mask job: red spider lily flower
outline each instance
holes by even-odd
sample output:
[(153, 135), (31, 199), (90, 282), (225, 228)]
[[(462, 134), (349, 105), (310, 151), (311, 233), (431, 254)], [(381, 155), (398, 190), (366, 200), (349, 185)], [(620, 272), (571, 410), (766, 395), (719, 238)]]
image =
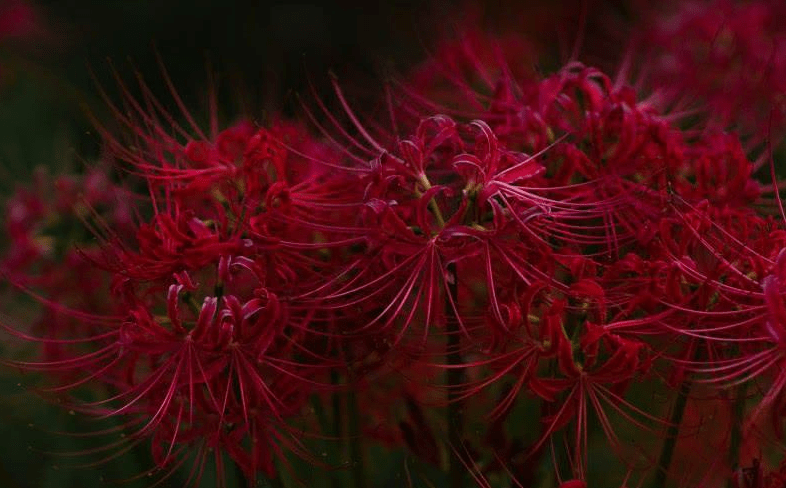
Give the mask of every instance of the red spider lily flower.
[[(553, 145), (543, 163), (547, 172), (554, 176), (546, 181), (555, 189), (554, 199), (569, 200), (574, 208), (582, 205), (595, 209), (595, 215), (580, 212), (577, 218), (557, 225), (557, 230), (581, 243), (611, 246), (614, 252), (636, 240), (642, 241), (647, 234), (640, 223), (643, 216), (651, 229), (659, 217), (661, 208), (658, 195), (666, 189), (669, 175), (679, 174), (685, 164), (685, 143), (681, 135), (671, 123), (671, 117), (646, 100), (638, 100), (632, 89), (614, 85), (609, 78), (597, 70), (573, 63), (546, 79), (517, 79), (503, 72), (499, 82), (510, 86), (507, 98), (502, 102), (490, 94), (479, 117), (486, 121), (504, 144), (513, 148), (521, 147), (537, 152)], [(407, 92), (417, 106), (420, 101), (415, 87)], [(458, 91), (455, 103), (470, 104)], [(573, 186), (577, 182), (587, 183), (582, 187)]]
[[(187, 457), (188, 449), (207, 439), (203, 447), (222, 448), (243, 468), (249, 479), (255, 479), (257, 471), (273, 477), (271, 456), (281, 456), (281, 446), (289, 446), (289, 450), (305, 454), (303, 447), (289, 433), (283, 419), (300, 413), (309, 392), (322, 387), (314, 379), (326, 364), (318, 363), (310, 366), (295, 358), (302, 351), (289, 342), (285, 333), (286, 312), (274, 294), (260, 288), (244, 303), (230, 293), (234, 287), (228, 285), (222, 297), (207, 296), (200, 308), (193, 299), (186, 301), (190, 308), (182, 309), (181, 291), (188, 294), (198, 291), (186, 276), (180, 276), (177, 283), (169, 286), (164, 317), (153, 316), (144, 302), (126, 304), (128, 317), (121, 325), (105, 319), (100, 323), (101, 335), (70, 341), (47, 339), (65, 349), (63, 359), (16, 363), (22, 368), (46, 371), (87, 371), (78, 375), (72, 374), (67, 382), (52, 389), (58, 392), (77, 388), (87, 383), (105, 383), (118, 393), (105, 399), (73, 407), (78, 410), (103, 417), (115, 416), (127, 419), (123, 424), (133, 428), (126, 439), (133, 444), (152, 437), (153, 452), (162, 470), (179, 465), (178, 457)], [(93, 352), (79, 354), (66, 346), (90, 343)]]
[[(600, 338), (591, 336), (589, 327), (580, 340), (580, 346), (576, 349), (563, 333), (557, 336), (559, 341), (556, 358), (561, 378), (536, 377), (529, 381), (534, 392), (549, 402), (553, 402), (565, 394), (563, 400), (554, 406), (554, 413), (543, 419), (547, 427), (540, 441), (533, 449), (549, 439), (559, 429), (571, 423), (573, 433), (569, 446), (572, 469), (579, 478), (585, 478), (587, 466), (587, 426), (589, 410), (594, 410), (605, 435), (618, 455), (623, 456), (628, 452), (623, 446), (615, 433), (605, 409), (609, 407), (620, 412), (627, 419), (645, 430), (652, 429), (652, 424), (665, 423), (622, 398), (630, 382), (639, 374), (646, 372), (646, 363), (642, 361), (641, 351), (646, 348), (642, 342), (624, 339), (607, 333)], [(582, 358), (577, 363), (576, 354)]]
[[(282, 123), (265, 130), (243, 122), (208, 139), (193, 123), (196, 139), (178, 125), (142, 83), (144, 106), (124, 93), (131, 111), (116, 114), (136, 144), (131, 148), (102, 128), (108, 153), (128, 179), (127, 185), (143, 184), (148, 195), (136, 197), (133, 222), (118, 222), (97, 216), (91, 229), (99, 240), (100, 250), (82, 253), (86, 266), (111, 277), (112, 287), (103, 282), (103, 292), (111, 295), (112, 310), (86, 308), (45, 291), (40, 301), (60, 315), (82, 323), (82, 327), (46, 330), (40, 339), (17, 330), (11, 333), (58, 350), (39, 361), (16, 362), (17, 367), (55, 373), (60, 383), (50, 390), (62, 394), (91, 385), (104, 385), (110, 395), (87, 404), (72, 400), (73, 409), (101, 417), (118, 417), (129, 432), (124, 443), (105, 446), (107, 460), (148, 439), (163, 482), (192, 455), (201, 460), (192, 471), (188, 482), (197, 485), (209, 450), (216, 450), (215, 465), (221, 472), (224, 452), (242, 469), (251, 484), (260, 473), (275, 478), (274, 459), (285, 457), (290, 451), (307, 457), (307, 451), (286, 422), (302, 413), (310, 393), (323, 389), (323, 373), (339, 363), (318, 354), (325, 349), (324, 336), (311, 333), (316, 309), (291, 304), (291, 298), (321, 278), (320, 270), (332, 269), (319, 240), (339, 241), (346, 233), (327, 230), (324, 221), (344, 212), (331, 184), (319, 185), (327, 173), (313, 166), (312, 159), (327, 157), (324, 148), (296, 126)], [(101, 181), (89, 178), (74, 187), (89, 197), (101, 194)], [(12, 277), (20, 288), (25, 283)]]
[[(546, 161), (544, 170), (561, 172), (559, 179), (536, 177), (531, 168), (537, 168), (530, 159), (505, 156), (506, 144), (498, 139), (496, 130), (505, 131), (490, 114), (488, 118), (494, 122), (492, 128), (481, 122), (473, 122), (484, 142), (477, 147), (483, 152), (474, 154), (461, 147), (462, 136), (453, 120), (443, 116), (432, 118), (420, 123), (416, 138), (401, 143), (402, 157), (385, 151), (369, 174), (372, 179), (366, 186), (367, 196), (373, 189), (371, 208), (393, 224), (393, 215), (405, 216), (402, 221), (395, 222), (395, 228), (404, 233), (406, 217), (420, 214), (417, 229), (433, 228), (438, 223), (430, 216), (434, 205), (454, 200), (453, 208), (462, 211), (466, 206), (475, 205), (482, 212), (484, 204), (489, 206), (499, 230), (509, 218), (511, 230), (518, 228), (530, 234), (526, 238), (547, 249), (558, 242), (583, 248), (576, 256), (595, 246), (619, 247), (641, 235), (639, 220), (645, 208), (654, 228), (661, 206), (641, 202), (641, 195), (652, 195), (654, 191), (636, 181), (619, 183), (594, 169), (586, 172), (584, 186), (566, 184), (578, 174), (574, 155), (583, 155), (576, 145), (581, 143), (555, 142), (553, 150), (543, 146), (536, 155)], [(604, 108), (604, 103), (617, 103), (607, 94), (609, 81), (597, 72), (573, 66), (565, 69), (557, 76), (533, 84), (532, 89), (544, 94), (539, 98), (516, 100), (517, 105), (539, 113), (545, 127), (542, 132), (547, 135), (559, 130), (589, 137), (598, 130), (584, 116), (577, 102), (568, 98), (575, 87), (588, 102), (590, 113)], [(638, 112), (658, 130), (651, 130), (654, 150), (645, 146), (649, 132), (645, 123), (638, 122), (644, 129), (638, 137), (646, 142), (614, 143), (614, 152), (624, 147), (619, 159), (631, 158), (632, 147), (643, 154), (641, 168), (649, 168), (655, 160), (676, 166), (681, 162), (678, 142), (666, 142), (674, 138), (658, 135), (671, 133), (668, 124), (650, 115), (651, 109)], [(512, 266), (524, 284), (543, 278), (549, 273), (521, 269), (521, 249), (507, 251), (498, 245), (500, 235), (477, 221), (474, 227), (465, 223), (459, 234), (447, 226), (441, 234), (477, 239), (487, 237), (493, 249), (479, 249), (488, 257), (491, 251), (502, 254), (503, 261)], [(422, 138), (434, 132), (438, 142), (459, 153), (455, 158), (453, 169), (440, 169), (438, 161), (430, 171), (455, 171), (457, 180), (464, 183), (462, 201), (457, 187), (452, 193), (430, 181), (423, 163), (424, 159), (442, 155), (432, 153), (437, 146), (427, 146)], [(404, 203), (410, 196), (393, 193), (406, 179), (424, 195), (417, 210), (408, 208)], [(492, 298), (492, 311), (498, 320), (502, 320), (502, 308), (497, 298)], [(385, 150), (365, 132), (371, 146), (368, 152)], [(448, 224), (467, 219), (473, 216), (455, 213)], [(593, 138), (587, 142), (600, 153), (608, 152)], [(590, 164), (602, 156), (593, 153), (583, 158)], [(623, 130), (635, 129), (637, 122), (631, 117)], [(536, 133), (526, 125), (517, 129), (528, 134)], [(529, 179), (542, 187), (521, 186)], [(665, 171), (661, 169), (657, 180), (663, 185)], [(605, 130), (624, 132), (616, 125)], [(561, 99), (557, 95), (562, 89), (567, 93)], [(636, 174), (635, 178), (647, 180), (646, 176)], [(578, 124), (569, 110), (574, 111)], [(486, 262), (499, 260), (486, 258)], [(475, 252), (465, 252), (466, 257)]]
[(395, 329), (395, 343), (422, 312), (425, 326), (442, 319), (442, 304), (449, 303), (447, 313), (456, 317), (462, 330), (469, 332), (456, 298), (445, 293), (454, 278), (446, 271), (449, 264), (456, 266), (460, 291), (471, 281), (485, 282), (486, 298), (479, 298), (487, 303), (491, 314), (504, 331), (510, 318), (502, 290), (514, 288), (516, 282), (524, 284), (550, 279), (548, 260), (552, 244), (548, 240), (562, 237), (552, 231), (552, 224), (577, 214), (596, 215), (590, 206), (549, 198), (547, 185), (537, 184), (543, 169), (537, 162), (538, 155), (528, 156), (506, 150), (486, 124), (478, 121), (466, 126), (458, 125), (445, 115), (423, 119), (412, 138), (401, 142), (390, 152), (384, 152), (361, 172), (357, 185), (364, 188), (365, 212), (356, 231), (368, 245), (366, 252), (336, 279), (330, 290), (323, 286), (314, 293), (317, 299), (335, 303), (339, 307), (384, 301), (385, 307), (363, 327), (360, 331)]
[[(670, 285), (671, 292), (663, 296), (662, 302), (673, 311), (658, 323), (658, 327), (665, 327), (681, 338), (685, 348), (672, 359), (680, 379), (696, 373), (702, 374), (698, 381), (722, 389), (734, 387), (737, 392), (751, 381), (761, 393), (755, 405), (741, 411), (736, 420), (739, 429), (744, 422), (748, 434), (757, 428), (764, 414), (768, 415), (774, 432), (780, 435), (784, 391), (782, 369), (783, 355), (779, 332), (783, 290), (780, 277), (783, 260), (783, 232), (778, 222), (758, 215), (740, 201), (718, 200), (718, 207), (706, 201), (694, 206), (677, 196), (678, 203), (689, 209), (669, 225), (682, 228), (681, 246), (663, 248), (676, 266), (674, 275), (680, 282)], [(676, 384), (689, 380), (676, 379)]]

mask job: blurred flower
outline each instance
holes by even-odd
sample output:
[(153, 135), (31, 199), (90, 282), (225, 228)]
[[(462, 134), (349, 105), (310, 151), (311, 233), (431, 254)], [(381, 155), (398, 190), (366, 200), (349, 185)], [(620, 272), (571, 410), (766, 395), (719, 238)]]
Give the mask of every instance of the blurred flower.
[(42, 26), (40, 17), (35, 7), (31, 3), (24, 0), (3, 0), (0, 4), (0, 40), (18, 38), (28, 38), (40, 34), (42, 30)]
[(784, 2), (765, 0), (738, 2), (733, 0), (682, 1), (665, 6), (662, 11), (645, 20), (648, 30), (643, 39), (653, 49), (653, 57), (648, 67), (653, 86), (675, 98), (691, 97), (697, 101), (697, 106), (708, 114), (707, 125), (719, 128), (736, 127), (757, 144), (772, 135), (783, 136), (786, 108), (783, 97), (786, 74), (786, 30), (779, 21), (786, 13)]

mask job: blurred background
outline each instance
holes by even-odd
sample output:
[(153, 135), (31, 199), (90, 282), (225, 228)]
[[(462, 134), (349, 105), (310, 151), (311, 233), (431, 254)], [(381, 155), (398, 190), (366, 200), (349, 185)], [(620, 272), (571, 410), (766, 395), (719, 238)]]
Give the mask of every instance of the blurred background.
[[(423, 8), (418, 2), (397, 2), (396, 7), (341, 0), (324, 6), (301, 2), (140, 1), (108, 0), (46, 1), (0, 0), (0, 95), (2, 99), (0, 152), (6, 164), (15, 163), (22, 167), (52, 163), (53, 156), (62, 163), (63, 151), (76, 150), (83, 158), (96, 155), (98, 141), (85, 132), (91, 128), (84, 109), (88, 108), (102, 121), (109, 115), (98, 95), (98, 85), (114, 92), (113, 71), (132, 86), (135, 73), (142, 74), (152, 91), (165, 99), (168, 92), (157, 59), (158, 55), (185, 103), (196, 115), (205, 109), (211, 73), (226, 117), (255, 116), (281, 109), (288, 93), (306, 88), (308, 74), (318, 86), (324, 83), (329, 68), (337, 73), (370, 76), (384, 59), (408, 63), (430, 35), (413, 34)], [(69, 147), (51, 147), (51, 141), (59, 141)]]
[[(539, 36), (550, 49), (566, 51), (578, 35), (588, 7), (574, 1), (515, 1), (465, 2), (436, 1), (366, 2), (342, 0), (327, 3), (287, 1), (262, 2), (203, 0), (190, 1), (116, 0), (0, 0), (0, 154), (6, 167), (14, 163), (21, 170), (40, 164), (64, 164), (68, 153), (90, 158), (98, 152), (98, 139), (86, 133), (92, 127), (85, 115), (86, 107), (102, 121), (110, 116), (97, 91), (99, 86), (116, 93), (113, 71), (132, 86), (135, 73), (141, 74), (154, 93), (167, 100), (168, 91), (157, 59), (158, 55), (184, 102), (195, 115), (205, 112), (208, 92), (217, 91), (223, 117), (249, 116), (256, 118), (285, 108), (291, 93), (307, 90), (310, 81), (320, 93), (326, 87), (328, 70), (359, 87), (379, 83), (383, 74), (403, 71), (426, 56), (435, 38), (454, 32), (468, 14), (492, 30), (507, 27)], [(593, 13), (589, 29), (623, 31), (628, 2), (589, 1)], [(600, 45), (604, 59), (615, 58), (620, 45)], [(600, 5), (610, 16), (596, 14)], [(209, 88), (209, 74), (214, 76), (214, 86)], [(592, 24), (602, 18), (604, 26)], [(625, 33), (611, 32), (617, 39)]]

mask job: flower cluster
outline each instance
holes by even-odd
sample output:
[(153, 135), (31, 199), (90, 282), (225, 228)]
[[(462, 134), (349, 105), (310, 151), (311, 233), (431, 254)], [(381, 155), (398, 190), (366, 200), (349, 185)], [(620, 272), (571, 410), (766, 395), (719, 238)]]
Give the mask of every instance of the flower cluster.
[[(538, 485), (544, 473), (563, 487), (652, 485), (782, 487), (786, 465), (758, 453), (777, 452), (786, 408), (786, 216), (772, 182), (760, 181), (739, 137), (719, 130), (685, 130), (663, 96), (647, 98), (596, 69), (572, 62), (547, 77), (511, 65), (518, 43), (473, 39), (447, 48), (380, 96), (387, 117), (375, 118), (354, 108), (334, 79), (337, 111), (324, 98), (303, 106), (307, 124), (279, 118), (263, 125), (245, 121), (206, 135), (184, 109), (182, 126), (142, 84), (142, 102), (125, 93), (123, 110), (114, 110), (125, 136), (103, 130), (106, 163), (116, 170), (116, 181), (100, 171), (59, 183), (54, 203), (24, 189), (9, 201), (5, 227), (12, 240), (2, 262), (4, 276), (47, 308), (49, 318), (27, 331), (6, 325), (13, 335), (43, 344), (41, 359), (14, 363), (23, 368), (51, 373), (55, 392), (81, 413), (121, 419), (127, 442), (105, 447), (109, 452), (146, 442), (163, 483), (186, 463), (187, 484), (198, 485), (209, 457), (221, 475), (228, 455), (251, 485), (259, 475), (276, 480), (297, 456), (336, 468), (343, 458), (316, 459), (310, 449), (321, 442), (347, 443), (355, 483), (365, 486), (362, 443), (404, 448), (445, 472), (447, 487), (492, 486), (506, 476), (523, 486)], [(47, 225), (73, 210), (92, 232), (72, 240), (75, 249), (45, 247), (61, 236)], [(78, 400), (86, 387), (103, 396), (88, 402)]]

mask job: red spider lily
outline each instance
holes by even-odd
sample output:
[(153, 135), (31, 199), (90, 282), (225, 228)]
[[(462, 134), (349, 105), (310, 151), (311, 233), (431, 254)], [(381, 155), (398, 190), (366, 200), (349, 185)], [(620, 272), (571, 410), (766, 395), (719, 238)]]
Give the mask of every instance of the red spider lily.
[[(646, 429), (647, 423), (662, 422), (648, 413), (625, 401), (622, 396), (630, 382), (640, 373), (646, 371), (640, 351), (644, 348), (644, 344), (607, 334), (600, 340), (587, 334), (581, 339), (580, 353), (585, 359), (577, 364), (571, 343), (564, 335), (559, 335), (556, 359), (562, 378), (533, 378), (530, 383), (531, 389), (548, 401), (555, 401), (561, 391), (567, 394), (554, 414), (544, 419), (547, 428), (540, 442), (548, 440), (554, 432), (570, 422), (574, 422), (572, 443), (570, 447), (572, 467), (577, 476), (584, 478), (587, 467), (587, 418), (590, 408), (594, 411), (600, 422), (604, 433), (620, 456), (626, 452), (616, 435), (604, 409), (611, 407), (628, 420)], [(601, 344), (608, 348), (607, 356), (603, 360)]]
[[(448, 313), (457, 317), (461, 329), (469, 332), (454, 297), (444, 293), (452, 278), (446, 271), (448, 263), (457, 267), (460, 290), (466, 283), (478, 280), (486, 284), (486, 302), (499, 327), (506, 328), (509, 314), (503, 290), (551, 279), (552, 272), (547, 264), (553, 245), (561, 240), (582, 242), (574, 234), (555, 231), (559, 224), (583, 217), (588, 220), (603, 214), (590, 204), (551, 198), (547, 184), (530, 185), (539, 181), (543, 170), (537, 161), (541, 154), (527, 156), (506, 150), (487, 125), (479, 121), (462, 127), (448, 117), (439, 116), (422, 120), (413, 138), (399, 143), (394, 152), (385, 152), (362, 172), (357, 185), (364, 188), (366, 212), (356, 232), (364, 237), (369, 249), (328, 287), (323, 286), (310, 294), (343, 307), (370, 302), (378, 303), (383, 294), (393, 293), (384, 301), (387, 305), (360, 330), (384, 330), (395, 326), (398, 331), (395, 341), (399, 341), (411, 322), (422, 319), (426, 325), (441, 314), (442, 304), (449, 300)], [(400, 313), (405, 308), (411, 310), (407, 316)]]
[[(645, 237), (640, 222), (643, 216), (653, 227), (659, 216), (660, 208), (658, 195), (665, 190), (668, 180), (667, 175), (678, 173), (685, 162), (685, 145), (680, 135), (670, 124), (670, 117), (660, 113), (648, 101), (637, 101), (632, 89), (613, 86), (609, 78), (598, 71), (575, 63), (565, 67), (556, 74), (543, 80), (514, 78), (501, 74), (499, 83), (510, 85), (507, 98), (499, 101), (495, 95), (490, 96), (480, 117), (487, 122), (503, 143), (511, 147), (523, 146), (540, 152), (562, 134), (544, 159), (546, 171), (555, 176), (547, 180), (556, 199), (571, 201), (574, 208), (582, 205), (595, 209), (595, 218), (590, 212), (583, 212), (565, 222), (558, 222), (556, 231), (581, 243), (612, 246), (617, 253), (620, 247)], [(407, 91), (417, 104), (420, 99), (413, 88)], [(569, 184), (578, 181), (587, 183), (582, 187)], [(467, 103), (463, 98), (457, 97), (456, 103)]]
[[(326, 172), (314, 168), (311, 160), (325, 157), (323, 148), (295, 126), (281, 123), (267, 131), (243, 122), (208, 139), (192, 124), (199, 137), (192, 140), (142, 84), (144, 106), (125, 94), (130, 111), (116, 114), (137, 144), (132, 149), (102, 129), (108, 152), (129, 177), (129, 186), (140, 182), (148, 188), (147, 200), (139, 196), (134, 223), (104, 219), (95, 208), (91, 230), (100, 238), (101, 251), (83, 252), (86, 268), (110, 275), (111, 314), (58, 298), (50, 289), (40, 300), (60, 315), (82, 323), (81, 327), (46, 330), (41, 339), (13, 330), (17, 337), (40, 342), (57, 351), (40, 361), (16, 362), (23, 369), (54, 372), (62, 382), (50, 390), (61, 394), (90, 385), (105, 385), (110, 395), (85, 405), (73, 400), (74, 409), (102, 417), (118, 417), (130, 431), (124, 443), (105, 446), (107, 460), (150, 438), (155, 460), (164, 471), (161, 483), (198, 448), (199, 461), (189, 481), (197, 485), (208, 449), (216, 449), (217, 469), (222, 470), (222, 452), (226, 452), (253, 482), (259, 472), (275, 477), (273, 458), (283, 458), (290, 452), (307, 455), (302, 443), (294, 437), (286, 421), (300, 414), (310, 393), (322, 389), (322, 374), (337, 363), (313, 352), (325, 349), (320, 336), (312, 336), (311, 321), (317, 310), (290, 305), (289, 299), (331, 266), (314, 241), (344, 234), (326, 229), (322, 221), (341, 212), (341, 198), (329, 184), (318, 186)], [(81, 188), (89, 197), (97, 192), (100, 182), (87, 179)], [(25, 281), (9, 275), (20, 288)]]
[[(270, 133), (264, 129), (249, 132), (248, 125), (241, 125), (220, 133), (216, 149), (205, 142), (188, 143), (182, 151), (189, 156), (183, 161), (184, 167), (171, 166), (165, 162), (157, 166), (134, 159), (127, 160), (147, 181), (155, 207), (155, 214), (151, 221), (140, 225), (136, 238), (138, 251), (120, 242), (114, 243), (115, 252), (107, 264), (134, 280), (148, 280), (160, 278), (183, 269), (192, 270), (200, 269), (224, 255), (255, 256), (261, 249), (274, 249), (276, 241), (301, 240), (319, 230), (324, 235), (332, 235), (320, 224), (320, 216), (335, 211), (323, 202), (331, 190), (314, 186), (319, 175), (311, 174), (307, 160), (292, 158), (276, 137), (302, 137), (288, 127), (274, 128)], [(289, 265), (280, 262), (281, 266), (299, 266), (300, 259), (294, 259)], [(286, 251), (279, 246), (275, 257), (286, 256)], [(121, 150), (120, 157), (132, 157)], [(329, 192), (326, 196), (313, 191)], [(301, 229), (295, 233), (287, 229)]]
[[(198, 439), (206, 437), (221, 445), (226, 433), (234, 444), (226, 451), (250, 475), (265, 468), (265, 473), (272, 476), (270, 454), (281, 452), (279, 447), (264, 448), (265, 443), (276, 439), (285, 445), (298, 446), (295, 441), (275, 432), (287, 428), (281, 423), (283, 419), (299, 412), (305, 398), (304, 393), (320, 385), (311, 379), (322, 366), (302, 365), (290, 356), (299, 349), (288, 342), (284, 333), (285, 313), (275, 296), (261, 288), (245, 304), (229, 293), (219, 297), (205, 297), (203, 306), (181, 311), (180, 293), (197, 291), (192, 286), (174, 284), (169, 287), (165, 317), (154, 317), (142, 302), (127, 304), (128, 317), (122, 325), (103, 322), (103, 335), (72, 342), (92, 344), (93, 352), (37, 363), (17, 363), (22, 368), (45, 371), (76, 370), (90, 372), (53, 389), (59, 391), (76, 388), (88, 382), (104, 382), (118, 392), (109, 398), (74, 407), (100, 417), (119, 416), (131, 419), (127, 425), (135, 426), (127, 440), (134, 443), (151, 436), (158, 463), (164, 467)], [(237, 445), (242, 439), (252, 439), (249, 453)]]

